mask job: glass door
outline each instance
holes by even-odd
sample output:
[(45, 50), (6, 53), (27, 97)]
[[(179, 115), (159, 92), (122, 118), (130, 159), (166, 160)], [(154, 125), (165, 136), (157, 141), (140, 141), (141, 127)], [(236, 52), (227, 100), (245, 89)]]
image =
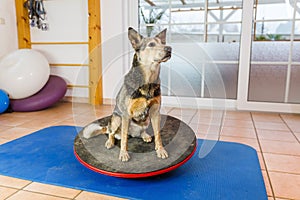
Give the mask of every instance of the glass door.
[(255, 11), (254, 16), (252, 46), (250, 74), (248, 101), (285, 103), (300, 103), (300, 91), (296, 85), (300, 86), (300, 75), (299, 71), (300, 67), (299, 63), (300, 59), (300, 27), (299, 8), (297, 5), (296, 1), (288, 1), (266, 2), (262, 0), (257, 0), (254, 6)]
[(283, 112), (300, 112), (300, 92), (299, 88), (300, 84), (300, 11), (300, 0), (288, 0), (284, 1), (276, 0), (269, 1), (263, 0), (257, 0), (253, 3), (252, 26), (252, 31), (244, 34), (245, 42), (245, 46), (250, 45), (249, 57), (244, 56), (245, 62), (248, 58), (251, 62), (242, 68), (240, 80), (245, 82), (241, 88), (241, 101), (238, 102), (239, 108), (244, 109)]

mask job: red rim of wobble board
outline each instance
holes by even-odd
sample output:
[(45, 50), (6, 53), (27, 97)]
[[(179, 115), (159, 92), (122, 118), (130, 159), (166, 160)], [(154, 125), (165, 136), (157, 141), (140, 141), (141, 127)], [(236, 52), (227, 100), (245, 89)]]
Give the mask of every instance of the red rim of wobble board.
[(167, 168), (164, 168), (160, 170), (153, 171), (146, 173), (136, 173), (138, 174), (132, 173), (123, 173), (113, 172), (102, 170), (91, 165), (82, 160), (78, 155), (74, 148), (74, 154), (78, 161), (87, 168), (98, 173), (110, 176), (122, 178), (144, 178), (158, 175), (166, 173), (176, 169), (186, 163), (194, 154), (196, 150), (197, 146), (197, 142), (196, 142), (193, 150), (185, 159), (178, 163), (174, 165)]

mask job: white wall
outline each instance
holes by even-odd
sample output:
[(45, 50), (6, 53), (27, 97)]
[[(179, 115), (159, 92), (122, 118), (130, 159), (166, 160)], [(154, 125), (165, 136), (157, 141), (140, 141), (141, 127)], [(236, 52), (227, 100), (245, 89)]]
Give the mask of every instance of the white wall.
[[(103, 97), (110, 99), (114, 98), (124, 72), (128, 67), (123, 65), (124, 59), (124, 45), (129, 45), (126, 32), (127, 28), (125, 21), (128, 21), (123, 16), (125, 15), (123, 6), (127, 3), (122, 0), (117, 0), (111, 1), (101, 0), (101, 27), (102, 37), (103, 83)], [(35, 28), (31, 29), (31, 38), (33, 42), (46, 41), (52, 42), (61, 41), (77, 42), (76, 41), (88, 42), (88, 8), (87, 1), (83, 0), (61, 0), (59, 1), (44, 1), (50, 27), (49, 31), (44, 32)], [(88, 63), (88, 45), (33, 45), (32, 48), (41, 51), (48, 59), (50, 63)], [(67, 80), (69, 84), (78, 85), (88, 85), (88, 72), (87, 67), (65, 67), (52, 67), (51, 73), (62, 76)], [(68, 90), (67, 96), (83, 97), (88, 98), (88, 88), (76, 88)]]
[(101, 5), (102, 34), (102, 48), (103, 52), (102, 57), (103, 63), (103, 94), (104, 98), (114, 99), (122, 81), (123, 76), (127, 72), (131, 65), (132, 49), (128, 40), (127, 31), (129, 26), (137, 28), (138, 24), (137, 14), (138, 4), (138, 0), (125, 1), (123, 0), (105, 1), (101, 0)]
[[(61, 0), (59, 1), (44, 1), (45, 9), (47, 13), (47, 21), (49, 25), (49, 31), (43, 31), (35, 27), (31, 28), (31, 42), (88, 42), (88, 5), (87, 1), (81, 0)], [(51, 45), (47, 44), (43, 45), (37, 45), (32, 45), (32, 49), (38, 50), (46, 56), (50, 64), (60, 64), (56, 67), (51, 67), (51, 74), (57, 75), (62, 77), (71, 85), (75, 85), (88, 86), (88, 67), (84, 66), (80, 67), (76, 66), (67, 66), (63, 64), (84, 64), (88, 63), (88, 44), (73, 44)], [(68, 89), (66, 96), (73, 96), (87, 98), (88, 96), (88, 88), (76, 88)]]
[(123, 3), (123, 0), (105, 1), (101, 0), (101, 14), (102, 36), (102, 57), (103, 79), (103, 97), (109, 99), (114, 98), (116, 92), (115, 91), (119, 84), (122, 76), (123, 70), (123, 39), (125, 30), (122, 23), (123, 11), (122, 7)]
[(17, 32), (16, 22), (16, 18), (15, 5), (13, 0), (1, 0), (0, 7), (0, 18), (4, 19), (5, 23), (6, 24), (0, 24), (0, 58), (5, 55), (17, 49), (18, 49)]

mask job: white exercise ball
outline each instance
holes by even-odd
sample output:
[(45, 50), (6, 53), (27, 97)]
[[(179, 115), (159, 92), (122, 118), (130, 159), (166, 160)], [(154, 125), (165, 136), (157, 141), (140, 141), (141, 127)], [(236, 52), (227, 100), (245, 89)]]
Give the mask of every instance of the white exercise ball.
[(39, 91), (47, 82), (49, 78), (50, 74), (50, 69), (49, 64), (46, 58), (40, 53), (34, 50), (30, 49), (21, 49), (11, 53), (6, 56), (2, 57), (0, 61), (0, 88), (7, 92), (11, 99), (20, 99), (28, 97), (33, 95)]

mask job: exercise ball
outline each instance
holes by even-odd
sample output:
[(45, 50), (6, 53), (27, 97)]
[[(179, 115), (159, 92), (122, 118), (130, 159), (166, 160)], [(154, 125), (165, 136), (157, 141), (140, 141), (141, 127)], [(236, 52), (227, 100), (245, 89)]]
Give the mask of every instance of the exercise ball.
[(20, 49), (9, 54), (3, 57), (0, 61), (0, 88), (6, 91), (11, 99), (20, 99), (28, 97), (34, 94), (40, 90), (45, 85), (49, 78), (50, 73), (50, 69), (49, 64), (46, 58), (40, 53), (34, 50), (30, 49)]
[(48, 81), (45, 85), (40, 91), (33, 95), (29, 97), (21, 99), (12, 99), (10, 102), (11, 107), (12, 111), (23, 112), (37, 111), (40, 110), (45, 109), (51, 106), (60, 100), (64, 97), (67, 90), (67, 85), (66, 81), (62, 78), (58, 76), (52, 75), (51, 74)]
[(0, 89), (0, 114), (6, 111), (9, 105), (9, 98), (7, 94), (7, 93)]

